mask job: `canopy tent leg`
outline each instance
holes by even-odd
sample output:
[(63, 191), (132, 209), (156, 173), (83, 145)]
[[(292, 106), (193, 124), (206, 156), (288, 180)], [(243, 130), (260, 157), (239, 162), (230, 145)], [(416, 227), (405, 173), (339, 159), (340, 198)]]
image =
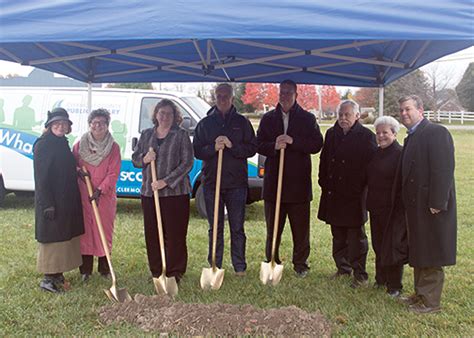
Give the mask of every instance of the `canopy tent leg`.
[(384, 114), (384, 88), (385, 87), (381, 86), (379, 88), (379, 117), (383, 116)]
[(87, 105), (88, 114), (90, 114), (91, 110), (92, 102), (92, 87), (91, 82), (88, 82), (87, 85), (88, 90), (87, 92), (88, 96)]

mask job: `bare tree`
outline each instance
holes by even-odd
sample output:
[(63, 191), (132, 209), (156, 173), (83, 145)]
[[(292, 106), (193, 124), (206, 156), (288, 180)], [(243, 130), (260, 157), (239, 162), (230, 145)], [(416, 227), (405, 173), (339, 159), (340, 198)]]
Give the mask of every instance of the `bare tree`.
[(428, 99), (429, 101), (429, 105), (433, 111), (435, 120), (438, 121), (440, 120), (440, 109), (444, 106), (451, 100), (457, 100), (456, 93), (452, 90), (447, 90), (454, 86), (453, 77), (454, 71), (442, 71), (438, 63), (433, 63), (423, 68), (423, 70), (426, 76), (429, 89), (427, 92)]

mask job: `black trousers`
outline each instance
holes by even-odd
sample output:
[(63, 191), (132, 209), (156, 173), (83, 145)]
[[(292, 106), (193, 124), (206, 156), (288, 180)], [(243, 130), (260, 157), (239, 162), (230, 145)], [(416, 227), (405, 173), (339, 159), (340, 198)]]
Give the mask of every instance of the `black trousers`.
[[(304, 271), (309, 269), (307, 262), (310, 252), (310, 201), (303, 203), (281, 203), (280, 208), (278, 231), (277, 235), (275, 255), (275, 260), (279, 265), (281, 262), (279, 256), (279, 249), (287, 215), (288, 216), (293, 239), (293, 257), (292, 261), (294, 266), (294, 270), (298, 272)], [(275, 210), (275, 202), (264, 201), (265, 211), (265, 215), (267, 228), (266, 249), (266, 254), (267, 262), (271, 260), (272, 241), (273, 237)]]
[(368, 275), (366, 271), (366, 262), (368, 250), (368, 242), (364, 226), (356, 227), (347, 227), (330, 225), (333, 238), (333, 245), (332, 254), (338, 270), (340, 274), (350, 274), (353, 272), (355, 280), (368, 280)]
[(376, 272), (375, 279), (377, 284), (386, 286), (389, 291), (400, 290), (403, 288), (402, 282), (403, 272), (403, 265), (382, 266), (381, 262), (383, 238), (387, 223), (389, 210), (385, 212), (376, 213), (370, 212), (370, 226), (372, 245), (375, 255), (375, 268)]
[[(179, 280), (183, 276), (186, 271), (188, 255), (187, 250), (186, 239), (189, 220), (190, 203), (188, 194), (176, 196), (160, 197), (159, 201), (164, 235), (167, 275), (169, 277), (175, 277)], [(154, 277), (159, 277), (162, 272), (162, 263), (158, 235), (157, 220), (155, 210), (154, 198), (141, 195), (141, 199), (144, 218), (144, 229), (147, 253), (150, 271)]]
[[(90, 255), (82, 255), (82, 259), (83, 263), (79, 268), (81, 274), (92, 274), (93, 268), (93, 260), (94, 256)], [(106, 274), (110, 273), (110, 269), (105, 255), (101, 257), (98, 257), (98, 270), (100, 274)]]

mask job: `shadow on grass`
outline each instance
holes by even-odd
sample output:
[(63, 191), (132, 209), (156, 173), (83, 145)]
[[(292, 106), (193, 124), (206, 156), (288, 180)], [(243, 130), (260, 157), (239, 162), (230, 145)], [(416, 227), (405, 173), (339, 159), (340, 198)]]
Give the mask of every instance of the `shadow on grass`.
[(1, 207), (1, 208), (5, 210), (10, 209), (33, 208), (34, 208), (34, 194), (17, 194), (11, 193), (7, 195), (6, 195), (3, 203)]

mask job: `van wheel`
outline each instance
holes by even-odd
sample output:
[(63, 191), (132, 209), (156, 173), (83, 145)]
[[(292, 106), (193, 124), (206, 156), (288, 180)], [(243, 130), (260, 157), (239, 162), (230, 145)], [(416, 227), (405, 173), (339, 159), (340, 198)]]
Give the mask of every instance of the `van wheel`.
[(198, 212), (201, 217), (207, 219), (207, 215), (205, 201), (204, 197), (203, 188), (202, 184), (200, 184), (196, 192), (195, 197), (195, 202), (197, 209)]
[(4, 201), (5, 196), (7, 192), (4, 186), (3, 179), (1, 175), (0, 178), (0, 206), (2, 206)]

